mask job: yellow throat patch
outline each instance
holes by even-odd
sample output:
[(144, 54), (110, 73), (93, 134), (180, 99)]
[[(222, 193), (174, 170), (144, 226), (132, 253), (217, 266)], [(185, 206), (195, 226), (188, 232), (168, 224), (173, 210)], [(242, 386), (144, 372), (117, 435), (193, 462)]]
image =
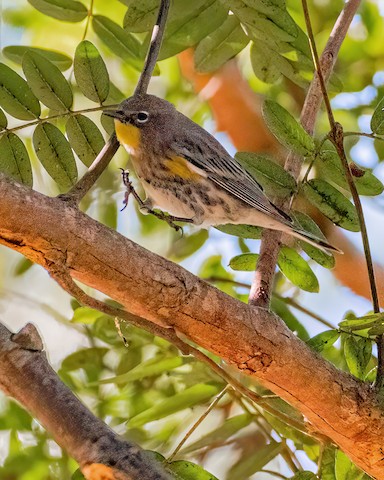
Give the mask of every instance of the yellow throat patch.
[(123, 123), (115, 119), (115, 127), (116, 135), (120, 143), (129, 150), (135, 151), (140, 145), (140, 136), (141, 134), (139, 128), (131, 124), (127, 123)]

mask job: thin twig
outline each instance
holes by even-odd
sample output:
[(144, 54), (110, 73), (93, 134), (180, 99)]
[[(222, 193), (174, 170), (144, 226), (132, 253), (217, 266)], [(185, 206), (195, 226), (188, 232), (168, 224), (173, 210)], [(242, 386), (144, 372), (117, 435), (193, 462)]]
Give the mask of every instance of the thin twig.
[[(342, 164), (357, 213), (360, 226), (362, 240), (366, 262), (370, 286), (373, 307), (374, 313), (380, 313), (380, 308), (374, 270), (369, 241), (363, 210), (358, 192), (349, 166), (344, 147), (344, 137), (342, 125), (335, 121), (331, 107), (329, 98), (319, 59), (312, 29), (310, 16), (308, 11), (307, 0), (302, 0), (305, 20), (314, 61), (324, 101), (326, 106), (328, 118), (331, 129), (330, 139), (334, 145), (336, 149)], [(375, 385), (380, 391), (384, 386), (384, 339), (383, 335), (379, 335), (376, 340), (378, 347), (378, 365)]]
[(144, 95), (147, 91), (150, 80), (157, 61), (158, 55), (160, 51), (166, 24), (166, 22), (170, 5), (170, 0), (162, 0), (160, 6), (156, 23), (153, 28), (151, 40), (144, 67), (135, 90), (134, 96)]
[[(271, 296), (276, 265), (279, 252), (282, 235), (280, 232), (265, 230), (262, 235), (260, 254), (257, 264), (257, 268), (249, 299), (250, 304), (268, 308)], [(349, 0), (345, 4), (334, 26), (320, 60), (324, 79), (327, 82), (331, 74), (341, 46), (347, 33), (350, 24), (362, 0)], [(316, 74), (307, 93), (301, 115), (301, 122), (303, 126), (308, 133), (313, 134), (316, 118), (322, 102), (322, 95), (318, 77)], [(300, 173), (303, 160), (301, 156), (291, 153), (287, 157), (285, 164), (285, 169), (297, 179)], [(278, 206), (285, 210), (289, 205), (290, 199), (288, 198)]]
[(167, 459), (167, 462), (170, 463), (193, 433), (198, 427), (205, 419), (226, 393), (234, 387), (227, 384), (221, 391), (213, 400), (205, 411), (192, 426), (186, 433), (170, 455)]

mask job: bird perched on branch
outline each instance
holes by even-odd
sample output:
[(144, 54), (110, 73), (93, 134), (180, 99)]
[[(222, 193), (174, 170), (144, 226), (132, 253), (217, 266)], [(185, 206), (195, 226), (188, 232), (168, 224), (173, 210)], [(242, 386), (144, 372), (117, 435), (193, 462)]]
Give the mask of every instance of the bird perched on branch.
[(301, 229), (294, 224), (290, 216), (273, 204), (265, 195), (262, 188), (257, 182), (222, 146), (212, 135), (180, 112), (170, 103), (153, 95), (144, 94), (125, 99), (115, 111), (104, 111), (105, 114), (114, 118), (116, 134), (119, 141), (130, 154), (137, 176), (146, 192), (146, 199), (140, 202), (143, 213), (152, 213), (154, 206), (169, 213), (171, 221), (184, 221), (203, 227), (227, 224), (247, 224), (284, 232), (307, 242), (323, 250), (340, 251), (323, 240)]

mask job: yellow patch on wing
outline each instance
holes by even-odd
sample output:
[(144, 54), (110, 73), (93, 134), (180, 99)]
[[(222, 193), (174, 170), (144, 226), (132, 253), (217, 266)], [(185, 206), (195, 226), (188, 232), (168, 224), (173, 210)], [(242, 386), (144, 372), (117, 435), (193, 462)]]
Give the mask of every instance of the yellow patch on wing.
[(138, 148), (140, 144), (140, 136), (141, 134), (139, 128), (133, 125), (128, 123), (128, 124), (120, 122), (120, 121), (115, 119), (115, 127), (116, 135), (120, 143), (126, 147), (130, 149), (134, 150)]
[(173, 159), (168, 159), (164, 162), (168, 170), (172, 173), (186, 180), (199, 180), (202, 175), (197, 171), (198, 169), (192, 166), (187, 160), (182, 157), (177, 156), (172, 158)]

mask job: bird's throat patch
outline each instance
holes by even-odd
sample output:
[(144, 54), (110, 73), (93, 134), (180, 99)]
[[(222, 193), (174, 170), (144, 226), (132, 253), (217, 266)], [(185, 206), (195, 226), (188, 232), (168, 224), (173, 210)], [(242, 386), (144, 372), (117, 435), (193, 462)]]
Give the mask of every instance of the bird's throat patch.
[(120, 143), (130, 150), (136, 150), (140, 145), (140, 137), (141, 133), (139, 129), (135, 125), (123, 123), (118, 120), (115, 120), (115, 127), (116, 135)]
[(193, 167), (187, 160), (182, 157), (177, 156), (170, 159), (168, 159), (164, 162), (168, 170), (172, 173), (186, 180), (196, 180), (200, 179), (201, 175), (196, 171), (194, 171)]

